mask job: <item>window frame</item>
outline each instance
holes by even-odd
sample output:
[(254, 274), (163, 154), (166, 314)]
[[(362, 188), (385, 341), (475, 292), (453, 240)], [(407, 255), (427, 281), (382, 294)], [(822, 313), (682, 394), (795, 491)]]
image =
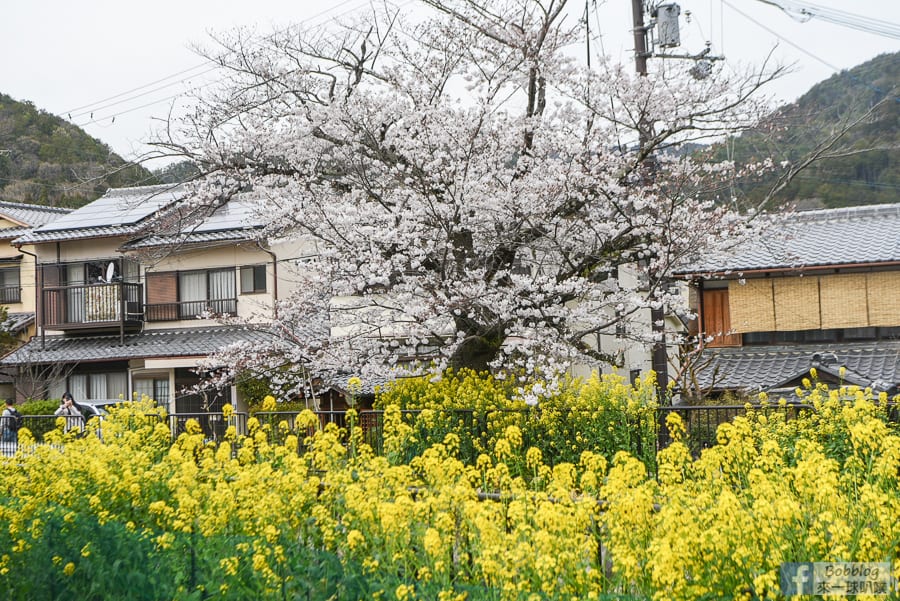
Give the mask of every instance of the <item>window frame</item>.
[[(0, 267), (0, 304), (12, 304), (22, 302), (21, 265), (5, 265)], [(15, 284), (6, 284), (4, 274), (10, 274), (15, 276)]]
[[(177, 271), (177, 302), (179, 306), (179, 319), (192, 319), (194, 314), (184, 308), (192, 303), (203, 303), (208, 306), (217, 301), (235, 301), (236, 306), (238, 294), (238, 285), (233, 267), (202, 269)], [(204, 278), (204, 298), (185, 300), (185, 288), (182, 277), (203, 274)], [(233, 296), (212, 298), (212, 292), (216, 287), (213, 283), (213, 277), (222, 274), (228, 274), (231, 279)], [(221, 312), (231, 314), (231, 311)]]
[[(238, 278), (239, 282), (239, 295), (261, 294), (267, 292), (267, 276), (265, 263), (264, 264), (251, 265), (241, 266)], [(244, 285), (245, 283), (244, 279), (245, 273), (251, 273), (250, 278), (252, 289), (246, 289)]]

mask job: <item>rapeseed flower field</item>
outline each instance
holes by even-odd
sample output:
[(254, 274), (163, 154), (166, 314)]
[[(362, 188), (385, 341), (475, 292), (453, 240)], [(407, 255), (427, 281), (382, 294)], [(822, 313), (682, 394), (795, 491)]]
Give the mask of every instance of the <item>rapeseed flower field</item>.
[[(856, 388), (829, 389), (814, 383), (800, 392), (814, 409), (788, 419), (785, 412), (753, 409), (718, 429), (716, 445), (693, 457), (684, 441), (690, 433), (675, 413), (665, 424), (675, 442), (650, 457), (640, 433), (654, 414), (652, 380), (630, 386), (614, 376), (567, 383), (559, 395), (536, 408), (520, 407), (503, 392), (505, 383), (458, 373), (438, 383), (409, 382), (383, 392), (378, 402), (385, 415), (377, 449), (351, 409), (347, 430), (325, 425), (311, 411), (300, 414), (291, 427), (250, 417), (246, 436), (231, 427), (220, 445), (206, 441), (199, 425), (191, 424), (172, 442), (166, 422), (147, 416), (161, 412), (148, 400), (120, 407), (103, 423), (103, 437), (64, 432), (64, 423), (33, 447), (26, 429), (19, 433), (23, 451), (0, 464), (0, 599), (291, 599), (478, 600), (780, 598), (779, 567), (783, 562), (856, 561), (888, 562), (900, 576), (900, 436), (887, 415), (887, 399)], [(445, 411), (451, 400), (471, 413)]]

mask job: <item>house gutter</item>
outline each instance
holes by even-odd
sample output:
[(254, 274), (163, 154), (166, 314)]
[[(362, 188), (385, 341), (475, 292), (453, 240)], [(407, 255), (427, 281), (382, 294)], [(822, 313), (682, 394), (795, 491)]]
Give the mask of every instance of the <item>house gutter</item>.
[(743, 269), (732, 269), (720, 271), (691, 272), (674, 274), (674, 277), (685, 280), (700, 278), (708, 279), (714, 277), (743, 277), (749, 275), (763, 275), (775, 273), (806, 272), (813, 272), (833, 270), (838, 271), (846, 269), (852, 269), (900, 266), (900, 261), (889, 261), (888, 262), (839, 264), (808, 266)]
[(40, 274), (36, 283), (36, 325), (40, 327), (41, 337), (41, 350), (45, 350), (45, 330), (43, 326), (43, 320), (42, 316), (43, 310), (43, 280), (43, 271), (38, 269), (38, 258), (36, 254), (23, 249), (23, 244), (15, 244), (16, 251), (32, 256), (34, 259), (36, 275)]
[(264, 247), (258, 239), (256, 243), (259, 249), (268, 254), (272, 258), (273, 276), (273, 315), (274, 319), (278, 318), (278, 272), (277, 268), (278, 262), (276, 254), (272, 251)]
[(701, 346), (705, 346), (706, 318), (704, 298), (704, 281), (699, 279), (698, 286), (698, 332), (698, 336), (700, 340)]

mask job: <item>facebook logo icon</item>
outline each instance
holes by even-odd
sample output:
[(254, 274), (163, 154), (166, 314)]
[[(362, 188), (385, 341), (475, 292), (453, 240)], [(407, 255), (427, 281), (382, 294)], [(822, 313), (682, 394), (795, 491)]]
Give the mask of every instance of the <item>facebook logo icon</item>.
[(814, 594), (814, 565), (810, 562), (803, 563), (785, 563), (780, 565), (780, 581), (782, 594), (786, 596), (806, 595), (810, 595)]

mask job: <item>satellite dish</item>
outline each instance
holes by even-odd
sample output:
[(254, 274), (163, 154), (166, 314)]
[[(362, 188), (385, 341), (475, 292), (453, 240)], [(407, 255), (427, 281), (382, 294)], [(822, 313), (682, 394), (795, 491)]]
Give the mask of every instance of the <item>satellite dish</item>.
[(115, 273), (115, 264), (111, 261), (108, 265), (106, 272), (106, 282), (112, 282), (112, 278), (114, 277)]

